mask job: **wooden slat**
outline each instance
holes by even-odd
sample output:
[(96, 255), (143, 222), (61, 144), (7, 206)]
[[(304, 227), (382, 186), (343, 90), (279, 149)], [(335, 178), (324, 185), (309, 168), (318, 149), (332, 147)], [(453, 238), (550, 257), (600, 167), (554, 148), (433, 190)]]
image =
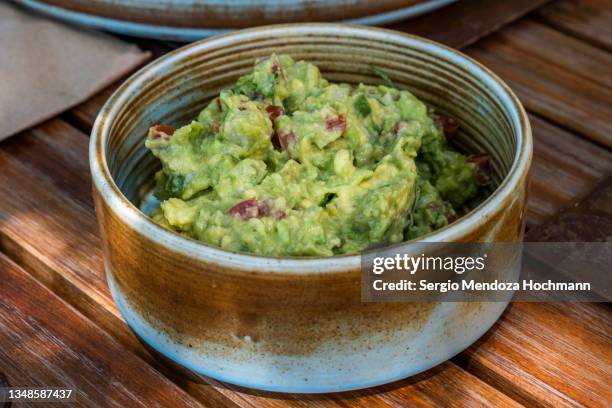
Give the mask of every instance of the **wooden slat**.
[[(82, 133), (60, 120), (52, 120), (32, 129), (27, 137), (20, 137), (11, 138), (2, 143), (2, 149), (24, 162), (35, 164), (41, 176), (51, 183), (54, 189), (58, 189), (74, 200), (90, 208), (94, 205), (91, 194), (91, 182), (88, 161), (83, 156), (83, 152), (87, 152), (89, 140), (83, 137)], [(64, 148), (65, 143), (75, 147), (68, 150)], [(56, 134), (62, 136), (56, 138)]]
[(612, 3), (608, 0), (558, 0), (536, 11), (536, 16), (541, 20), (555, 28), (582, 39), (590, 43), (612, 52)]
[(461, 355), (464, 366), (471, 372), (528, 406), (548, 406), (552, 407), (573, 406), (608, 407), (612, 401), (610, 378), (612, 370), (612, 342), (608, 333), (612, 323), (609, 309), (603, 304), (537, 303), (513, 303), (502, 317), (494, 330), (490, 331), (484, 340), (471, 347)]
[(443, 8), (416, 18), (407, 20), (394, 25), (389, 28), (422, 36), (456, 48), (462, 48), (471, 44), (531, 11), (549, 2), (549, 0), (523, 0), (501, 1), (479, 0), (461, 0)]
[[(504, 79), (518, 95), (527, 109), (589, 138), (612, 149), (612, 117), (610, 113), (612, 97), (612, 90), (605, 85), (606, 79), (598, 80), (585, 74), (585, 70), (577, 68), (581, 64), (591, 68), (598, 62), (591, 59), (595, 54), (603, 61), (609, 61), (609, 57), (605, 56), (588, 44), (574, 41), (563, 34), (557, 33), (541, 37), (538, 33), (549, 32), (537, 23), (527, 22), (519, 22), (512, 26), (508, 27), (467, 49), (467, 53), (485, 64)], [(556, 52), (556, 61), (551, 60), (552, 51), (541, 52), (542, 49), (564, 48), (570, 43), (572, 51), (571, 55)], [(609, 65), (598, 66), (598, 71), (603, 72)]]
[(528, 239), (535, 242), (560, 242), (569, 241), (592, 242), (604, 242), (609, 241), (612, 234), (612, 175), (596, 186), (596, 187), (585, 199), (558, 213), (544, 225), (529, 232)]
[(528, 207), (528, 226), (532, 227), (542, 223), (560, 210), (586, 195), (602, 180), (612, 173), (612, 153), (584, 139), (578, 137), (531, 114), (530, 121), (532, 125), (534, 141), (534, 155), (532, 163)]
[(0, 370), (11, 387), (59, 387), (73, 389), (76, 394), (75, 405), (86, 407), (115, 406), (148, 407), (178, 406), (193, 407), (202, 406), (187, 394), (140, 359), (125, 349), (115, 340), (73, 309), (7, 258), (0, 253), (0, 356)]
[[(589, 80), (607, 88), (612, 88), (612, 75), (610, 69), (612, 65), (612, 54), (585, 42), (558, 31), (544, 24), (529, 18), (521, 20), (496, 33), (496, 40), (506, 45), (534, 55), (552, 65), (557, 65), (577, 76)], [(544, 44), (550, 44), (546, 47), (538, 47)]]
[[(84, 188), (57, 188), (59, 177), (66, 186), (83, 182), (83, 174), (77, 170), (87, 162), (87, 137), (57, 118), (34, 130), (17, 136), (11, 142), (0, 144), (0, 171), (5, 177), (0, 186), (0, 249), (26, 267), (31, 274), (113, 336), (125, 347), (143, 358), (148, 358), (145, 350), (135, 339), (120, 316), (109, 294), (102, 272), (102, 255), (97, 235), (94, 211), (84, 198), (76, 199), (77, 195), (90, 193)], [(512, 406), (514, 402), (501, 393), (449, 362), (433, 371), (418, 377), (418, 381), (406, 381), (375, 390), (381, 392), (375, 394), (370, 390), (347, 394), (358, 405), (398, 406), (397, 401), (422, 406), (429, 401), (436, 401), (443, 405), (454, 403), (463, 406), (495, 405)], [(208, 385), (200, 385), (190, 382), (180, 384), (192, 395), (207, 401), (213, 398), (225, 404), (232, 402), (240, 405), (269, 406), (268, 394), (239, 391), (232, 387), (227, 388), (210, 379), (203, 379)], [(334, 396), (286, 396), (286, 404), (299, 406), (308, 401), (327, 406), (336, 406), (342, 402)], [(451, 393), (440, 386), (451, 382), (464, 390)], [(47, 161), (29, 160), (32, 150), (47, 157)], [(20, 143), (28, 144), (28, 149), (17, 148)], [(78, 133), (84, 142), (74, 141)], [(79, 163), (64, 163), (67, 158)], [(57, 169), (50, 167), (47, 162), (54, 163)], [(49, 138), (56, 143), (50, 148)], [(65, 171), (64, 165), (74, 171)]]

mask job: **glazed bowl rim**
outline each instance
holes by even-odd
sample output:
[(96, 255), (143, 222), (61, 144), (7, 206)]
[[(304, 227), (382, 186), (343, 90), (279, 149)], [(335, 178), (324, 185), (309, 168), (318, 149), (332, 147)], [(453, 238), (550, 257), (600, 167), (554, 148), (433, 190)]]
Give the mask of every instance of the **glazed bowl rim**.
[(496, 74), (466, 55), (442, 44), (416, 36), (388, 29), (336, 23), (294, 23), (264, 26), (236, 31), (191, 43), (154, 60), (129, 77), (109, 98), (100, 111), (92, 129), (89, 150), (89, 159), (93, 185), (113, 213), (134, 231), (154, 242), (174, 252), (200, 262), (246, 271), (289, 273), (329, 273), (359, 269), (361, 265), (361, 253), (326, 257), (271, 257), (235, 252), (211, 246), (199, 241), (187, 238), (159, 226), (126, 198), (115, 183), (106, 162), (106, 143), (111, 124), (125, 100), (138, 93), (138, 87), (166, 67), (178, 63), (199, 50), (226, 44), (232, 44), (256, 34), (268, 33), (272, 35), (287, 33), (308, 35), (313, 33), (342, 36), (353, 33), (376, 40), (383, 40), (392, 37), (399, 46), (416, 49), (426, 49), (435, 56), (450, 60), (460, 61), (475, 78), (484, 80), (493, 93), (502, 99), (503, 104), (510, 108), (510, 113), (518, 119), (518, 124), (510, 117), (517, 130), (517, 149), (510, 169), (494, 192), (476, 208), (449, 225), (417, 239), (394, 244), (385, 248), (399, 247), (404, 245), (427, 242), (456, 242), (468, 231), (473, 230), (490, 218), (503, 203), (520, 185), (526, 175), (530, 165), (532, 152), (532, 138), (530, 124), (524, 108), (514, 93)]

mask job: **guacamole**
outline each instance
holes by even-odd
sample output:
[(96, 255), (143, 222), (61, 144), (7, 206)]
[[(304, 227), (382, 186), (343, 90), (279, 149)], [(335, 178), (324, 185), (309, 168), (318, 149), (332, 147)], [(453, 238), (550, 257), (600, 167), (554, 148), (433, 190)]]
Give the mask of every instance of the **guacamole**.
[(252, 72), (240, 78), (233, 88), (222, 91), (191, 123), (175, 130), (165, 125), (152, 126), (145, 145), (161, 162), (162, 168), (156, 175), (156, 196), (162, 205), (151, 217), (165, 227), (208, 244), (230, 250), (272, 256), (326, 256), (359, 252), (371, 246), (399, 242), (426, 234), (451, 222), (477, 200), (487, 179), (486, 170), (488, 159), (465, 156), (449, 146), (447, 140), (458, 128), (452, 119), (437, 115), (411, 93), (388, 86), (353, 85), (327, 82), (315, 65), (283, 55), (274, 55), (256, 63)]

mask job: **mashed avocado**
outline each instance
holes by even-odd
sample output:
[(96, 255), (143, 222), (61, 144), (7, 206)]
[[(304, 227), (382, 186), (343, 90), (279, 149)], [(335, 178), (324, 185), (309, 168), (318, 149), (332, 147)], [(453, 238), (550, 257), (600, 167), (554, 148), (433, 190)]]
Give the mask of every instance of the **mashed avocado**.
[(409, 92), (389, 87), (328, 83), (315, 65), (285, 56), (272, 56), (256, 63), (252, 73), (240, 78), (232, 89), (224, 90), (191, 123), (176, 130), (162, 124), (150, 128), (146, 146), (161, 161), (162, 169), (156, 175), (156, 195), (162, 207), (151, 216), (161, 225), (208, 244), (231, 250), (266, 255), (329, 255), (359, 252), (375, 244), (394, 243), (417, 237), (447, 225), (479, 194), (479, 185), (485, 184), (481, 165), (449, 147), (444, 133), (452, 133), (452, 121), (433, 114), (426, 105)]

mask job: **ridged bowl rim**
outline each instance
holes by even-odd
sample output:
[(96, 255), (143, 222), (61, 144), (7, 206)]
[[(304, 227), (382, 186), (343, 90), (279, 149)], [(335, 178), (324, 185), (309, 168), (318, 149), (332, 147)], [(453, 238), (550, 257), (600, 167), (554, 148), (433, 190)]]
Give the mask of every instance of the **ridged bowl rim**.
[(141, 235), (166, 248), (196, 261), (246, 271), (286, 273), (319, 273), (342, 272), (359, 269), (361, 264), (361, 254), (339, 255), (328, 257), (268, 257), (229, 251), (186, 238), (156, 224), (126, 198), (115, 183), (106, 162), (106, 142), (111, 124), (120, 108), (144, 83), (169, 66), (183, 62), (191, 55), (203, 49), (237, 43), (242, 39), (247, 39), (255, 34), (273, 36), (288, 33), (302, 35), (317, 34), (343, 36), (360, 35), (376, 40), (391, 41), (398, 45), (417, 50), (425, 50), (445, 59), (460, 63), (476, 78), (482, 81), (494, 92), (518, 119), (517, 148), (510, 170), (495, 191), (477, 208), (445, 227), (416, 240), (395, 244), (389, 247), (399, 247), (417, 242), (456, 242), (469, 231), (475, 230), (494, 214), (521, 184), (529, 169), (533, 149), (531, 129), (525, 109), (511, 89), (493, 72), (468, 56), (451, 48), (427, 39), (393, 30), (347, 24), (325, 23), (296, 23), (271, 25), (237, 31), (198, 41), (177, 49), (153, 61), (129, 77), (108, 99), (99, 113), (92, 129), (89, 151), (89, 158), (93, 185), (109, 208), (127, 225)]

